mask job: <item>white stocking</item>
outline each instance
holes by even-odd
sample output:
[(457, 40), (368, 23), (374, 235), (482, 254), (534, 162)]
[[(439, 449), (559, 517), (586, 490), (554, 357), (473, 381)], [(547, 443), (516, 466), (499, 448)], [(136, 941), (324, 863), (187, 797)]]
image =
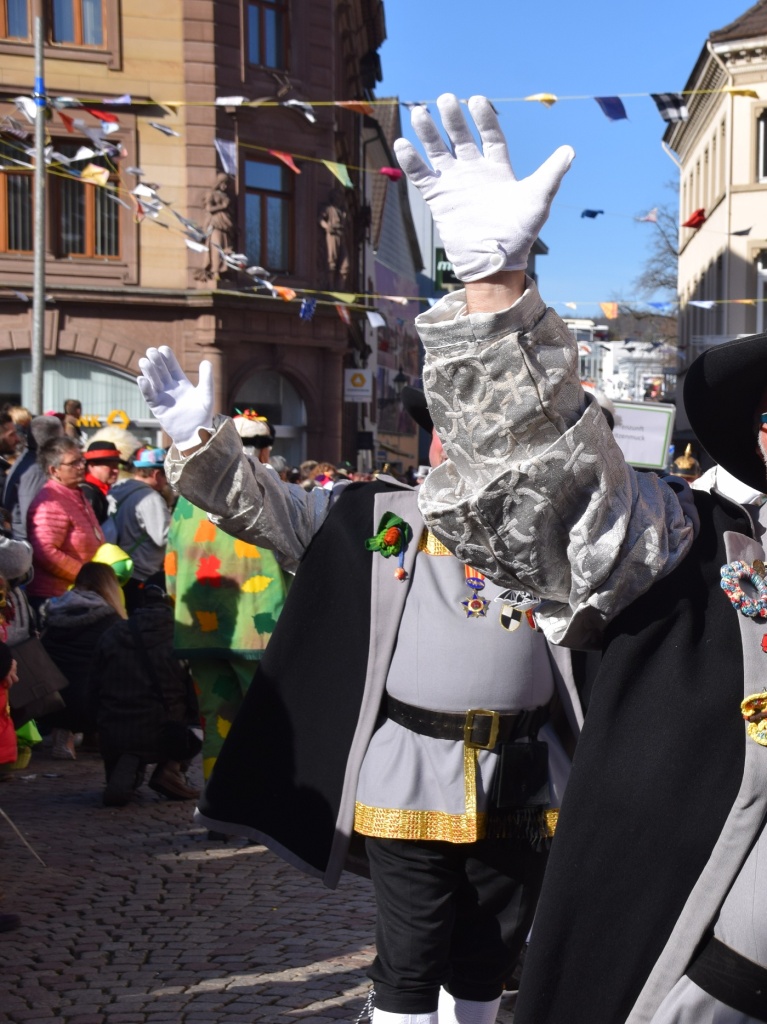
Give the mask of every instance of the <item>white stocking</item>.
[(442, 987), (439, 995), (438, 1024), (494, 1024), (501, 1001), (500, 996), (490, 1002), (480, 1002), (454, 998)]
[(376, 1007), (373, 1012), (372, 1024), (438, 1024), (438, 1015), (437, 1010), (431, 1013), (421, 1014), (402, 1014), (381, 1010)]

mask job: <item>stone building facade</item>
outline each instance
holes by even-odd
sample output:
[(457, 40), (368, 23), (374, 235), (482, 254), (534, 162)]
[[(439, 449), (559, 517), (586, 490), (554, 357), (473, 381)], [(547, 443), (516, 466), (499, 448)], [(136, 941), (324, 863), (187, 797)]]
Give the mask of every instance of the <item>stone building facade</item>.
[[(299, 318), (297, 304), (252, 288), (253, 278), (225, 264), (212, 241), (270, 272), (273, 284), (292, 289), (362, 292), (369, 219), (362, 184), (364, 115), (334, 103), (372, 98), (381, 71), (377, 52), (386, 34), (381, 0), (61, 0), (46, 7), (45, 86), (54, 106), (47, 126), (52, 160), (46, 179), (45, 407), (60, 408), (65, 397), (78, 397), (95, 424), (120, 403), (134, 421), (145, 415), (132, 379), (147, 346), (169, 344), (192, 379), (202, 357), (214, 362), (218, 408), (227, 413), (248, 404), (278, 426), (278, 449), (294, 462), (305, 456), (337, 460), (355, 455), (355, 430), (344, 431), (343, 368), (357, 363), (365, 344), (360, 311), (344, 324), (332, 301), (320, 302), (311, 321)], [(0, 352), (0, 400), (28, 402), (32, 283), (30, 125), (17, 98), (31, 95), (33, 78), (32, 21), (37, 0), (0, 1)], [(98, 137), (106, 138), (122, 155), (77, 156)], [(343, 187), (323, 161), (347, 164), (353, 188)], [(299, 175), (273, 153), (293, 154)], [(106, 189), (86, 178), (108, 172)]]

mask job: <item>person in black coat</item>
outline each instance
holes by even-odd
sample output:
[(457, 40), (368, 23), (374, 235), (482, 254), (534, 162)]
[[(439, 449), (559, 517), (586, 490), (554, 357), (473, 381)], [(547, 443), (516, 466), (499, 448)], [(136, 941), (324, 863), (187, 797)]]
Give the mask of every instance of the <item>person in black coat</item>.
[(107, 781), (103, 799), (105, 806), (122, 806), (128, 803), (134, 791), (141, 783), (146, 765), (157, 764), (148, 786), (169, 799), (197, 799), (199, 791), (186, 783), (183, 773), (188, 761), (201, 749), (201, 741), (191, 729), (199, 727), (199, 713), (188, 666), (173, 655), (174, 618), (165, 594), (158, 586), (147, 586), (146, 605), (134, 612), (130, 620), (117, 621), (101, 638), (93, 654), (89, 683), (89, 699), (95, 718)]
[(74, 733), (91, 733), (96, 726), (89, 712), (87, 698), (87, 682), (94, 648), (102, 634), (114, 624), (126, 618), (124, 602), (114, 571), (109, 565), (91, 562), (84, 565), (77, 575), (73, 589), (54, 599), (48, 605), (44, 629), (41, 640), (47, 652), (70, 683), (63, 693), (65, 708), (41, 720), (39, 724), (43, 734), (51, 733), (53, 743), (52, 756), (60, 760), (75, 760)]

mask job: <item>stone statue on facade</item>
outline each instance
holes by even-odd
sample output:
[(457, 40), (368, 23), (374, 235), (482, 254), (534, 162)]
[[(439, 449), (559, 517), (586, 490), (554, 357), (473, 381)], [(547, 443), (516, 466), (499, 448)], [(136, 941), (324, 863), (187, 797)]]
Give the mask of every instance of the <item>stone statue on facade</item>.
[(204, 226), (207, 235), (208, 250), (204, 267), (195, 274), (196, 279), (202, 281), (216, 280), (227, 274), (228, 268), (221, 252), (232, 253), (235, 239), (233, 182), (230, 174), (218, 173), (214, 187), (203, 196), (203, 206), (207, 214)]
[(329, 194), (327, 202), (321, 207), (318, 222), (324, 230), (324, 243), (322, 251), (321, 266), (329, 288), (344, 288), (347, 284), (350, 266), (347, 236), (349, 219), (343, 192), (335, 187)]

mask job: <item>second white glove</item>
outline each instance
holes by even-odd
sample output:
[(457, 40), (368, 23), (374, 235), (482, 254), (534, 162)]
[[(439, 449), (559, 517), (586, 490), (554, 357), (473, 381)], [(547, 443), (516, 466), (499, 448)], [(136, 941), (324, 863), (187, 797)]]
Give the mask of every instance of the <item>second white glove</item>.
[(437, 101), (444, 127), (454, 150), (449, 150), (425, 107), (415, 107), (410, 118), (432, 166), (428, 168), (409, 141), (398, 139), (394, 146), (399, 163), (428, 204), (456, 276), (463, 282), (476, 281), (502, 270), (521, 270), (526, 268), (531, 248), (548, 216), (551, 203), (575, 154), (570, 146), (562, 146), (529, 177), (517, 181), (511, 164), (504, 136), (489, 100), (481, 96), (472, 97), (468, 104), (483, 145), (481, 153), (465, 120), (457, 97), (445, 93)]

